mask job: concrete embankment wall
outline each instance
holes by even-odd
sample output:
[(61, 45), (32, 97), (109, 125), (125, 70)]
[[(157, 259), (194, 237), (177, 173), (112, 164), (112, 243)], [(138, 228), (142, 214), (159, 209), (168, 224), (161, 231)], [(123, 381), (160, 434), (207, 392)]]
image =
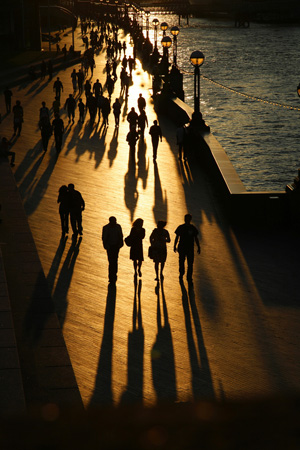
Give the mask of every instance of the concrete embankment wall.
[[(204, 167), (212, 180), (217, 194), (231, 223), (235, 225), (265, 227), (269, 227), (289, 225), (291, 221), (291, 214), (289, 197), (285, 191), (275, 191), (257, 192), (247, 191), (235, 170), (231, 162), (223, 148), (211, 132), (199, 133), (195, 140), (194, 154)], [(164, 103), (163, 112), (169, 116), (176, 124), (187, 122), (193, 113), (193, 109), (177, 98), (173, 98)]]

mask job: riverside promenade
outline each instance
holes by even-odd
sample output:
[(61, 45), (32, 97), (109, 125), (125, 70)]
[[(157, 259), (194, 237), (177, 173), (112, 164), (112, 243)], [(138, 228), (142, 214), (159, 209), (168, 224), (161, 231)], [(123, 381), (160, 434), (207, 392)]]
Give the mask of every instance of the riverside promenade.
[[(0, 397), (7, 397), (6, 387), (18, 386), (13, 410), (23, 410), (33, 403), (54, 402), (88, 406), (101, 405), (117, 405), (135, 402), (150, 406), (160, 401), (185, 402), (199, 399), (230, 400), (299, 393), (300, 388), (299, 230), (252, 230), (232, 229), (225, 216), (212, 182), (197, 160), (197, 148), (187, 162), (178, 161), (175, 125), (166, 117), (156, 115), (151, 97), (151, 77), (137, 60), (128, 99), (123, 97), (119, 130), (115, 126), (112, 112), (106, 128), (101, 122), (90, 125), (88, 115), (83, 124), (78, 122), (78, 107), (74, 124), (69, 124), (65, 110), (60, 111), (66, 127), (62, 151), (57, 158), (52, 136), (47, 153), (42, 150), (38, 119), (42, 100), (50, 107), (54, 98), (53, 83), (58, 75), (64, 86), (61, 104), (72, 91), (71, 72), (78, 64), (55, 73), (52, 81), (38, 79), (13, 88), (13, 103), (19, 99), (24, 109), (24, 121), (21, 136), (13, 139), (12, 150), (16, 152), (16, 165), (11, 170), (7, 163), (0, 164), (1, 182), (0, 201), (2, 205), (0, 231), (2, 260), (1, 279), (1, 372), (8, 384), (0, 383)], [(129, 234), (132, 222), (139, 217), (143, 218), (146, 231), (142, 277), (135, 284), (128, 246), (120, 250), (118, 280), (115, 288), (108, 285), (107, 257), (101, 241), (102, 228), (112, 214), (116, 216), (125, 236)], [(187, 212), (192, 213), (194, 225), (198, 228), (202, 252), (200, 256), (195, 252), (194, 285), (178, 281), (178, 255), (173, 252), (175, 230)], [(135, 160), (130, 159), (126, 136), (128, 131), (127, 114), (137, 103), (139, 92), (145, 97), (149, 126), (157, 118), (163, 133), (163, 141), (159, 144), (157, 165), (153, 165), (151, 141), (147, 127), (144, 141), (138, 141)], [(70, 234), (62, 240), (57, 200), (59, 186), (73, 182), (87, 203), (83, 216), (83, 236), (74, 243)], [(156, 283), (153, 263), (147, 256), (150, 234), (159, 219), (165, 220), (171, 236), (163, 283)], [(98, 79), (104, 84), (105, 51), (97, 55), (92, 84)], [(0, 135), (11, 139), (13, 134), (12, 115), (3, 115)], [(127, 42), (127, 57), (132, 53), (131, 40), (120, 31), (120, 39)], [(81, 36), (76, 32), (75, 49), (83, 51)], [(119, 96), (120, 86), (118, 78), (112, 98)], [(11, 399), (1, 402), (4, 413)], [(14, 360), (6, 358), (14, 351)], [(4, 110), (4, 97), (0, 110)]]

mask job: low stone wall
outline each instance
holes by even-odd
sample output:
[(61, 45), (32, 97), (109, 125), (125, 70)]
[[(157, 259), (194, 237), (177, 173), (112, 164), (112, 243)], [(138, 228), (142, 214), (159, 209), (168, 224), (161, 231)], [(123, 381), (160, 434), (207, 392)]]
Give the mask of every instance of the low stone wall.
[[(246, 189), (235, 170), (231, 162), (223, 148), (211, 132), (201, 133), (199, 132), (195, 142), (195, 146), (198, 150), (196, 156), (206, 168), (207, 172), (214, 182), (215, 187), (231, 223), (235, 225), (265, 227), (273, 227), (286, 225), (290, 223), (291, 218), (288, 199), (285, 191), (249, 192)], [(165, 103), (163, 112), (169, 116), (171, 120), (178, 125), (183, 123), (187, 123), (193, 113), (193, 109), (177, 98), (167, 100)]]

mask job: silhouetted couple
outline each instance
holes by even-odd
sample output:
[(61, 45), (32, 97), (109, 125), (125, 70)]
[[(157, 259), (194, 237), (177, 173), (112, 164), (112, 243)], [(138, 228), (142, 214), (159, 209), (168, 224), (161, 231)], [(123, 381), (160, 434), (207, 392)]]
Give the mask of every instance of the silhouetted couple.
[(69, 232), (69, 215), (73, 234), (73, 238), (77, 238), (78, 233), (81, 237), (83, 233), (82, 222), (82, 212), (85, 208), (85, 203), (80, 192), (74, 189), (74, 184), (70, 183), (68, 186), (64, 185), (60, 187), (58, 196), (57, 203), (59, 203), (59, 211), (61, 222), (61, 227), (63, 236)]

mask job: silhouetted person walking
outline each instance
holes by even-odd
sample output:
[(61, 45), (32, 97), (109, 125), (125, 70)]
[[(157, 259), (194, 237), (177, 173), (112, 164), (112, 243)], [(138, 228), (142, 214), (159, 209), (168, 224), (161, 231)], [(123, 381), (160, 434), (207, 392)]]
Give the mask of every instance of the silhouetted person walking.
[(85, 106), (81, 98), (79, 98), (78, 106), (79, 112), (79, 120), (82, 124), (84, 122), (85, 108)]
[(22, 134), (21, 133), (23, 120), (23, 106), (22, 108), (21, 103), (18, 99), (16, 102), (16, 103), (13, 108), (13, 111), (14, 119), (13, 121), (14, 133), (15, 136), (18, 131), (18, 135)]
[(10, 165), (13, 167), (15, 164), (14, 165), (15, 157), (15, 152), (9, 151), (11, 144), (7, 139), (6, 137), (3, 137), (0, 144), (0, 157), (8, 158), (10, 155), (11, 159)]
[(12, 95), (13, 95), (11, 90), (7, 87), (6, 87), (4, 91), (5, 104), (6, 108), (6, 112), (9, 113), (11, 112), (11, 101)]
[(146, 102), (144, 97), (143, 97), (141, 93), (140, 93), (137, 101), (138, 107), (140, 113), (144, 110), (146, 106)]
[(165, 231), (166, 222), (161, 220), (157, 222), (157, 227), (152, 232), (150, 236), (151, 250), (151, 259), (153, 259), (155, 266), (155, 270), (156, 276), (155, 280), (158, 281), (159, 279), (159, 263), (160, 265), (160, 279), (164, 280), (163, 271), (167, 256), (167, 248), (166, 244), (171, 241), (169, 233), (166, 229)]
[[(174, 252), (178, 251), (179, 255), (179, 280), (182, 281), (185, 270), (185, 259), (187, 259), (187, 278), (188, 282), (192, 283), (192, 279), (194, 258), (194, 242), (197, 246), (197, 251), (200, 255), (200, 244), (198, 238), (198, 231), (195, 226), (191, 224), (192, 215), (186, 214), (184, 218), (185, 219), (185, 223), (177, 227), (175, 231), (176, 236), (174, 244)], [(179, 240), (178, 248), (176, 247)]]
[(143, 219), (139, 218), (133, 222), (131, 230), (129, 237), (130, 243), (130, 258), (133, 262), (134, 270), (135, 272), (134, 274), (136, 277), (138, 273), (140, 278), (142, 275), (141, 270), (142, 262), (144, 261), (143, 252), (143, 244), (142, 242), (145, 236), (145, 230), (143, 227)]
[(185, 161), (187, 159), (186, 155), (186, 151), (187, 141), (186, 143), (187, 137), (187, 133), (186, 129), (184, 125), (183, 125), (176, 129), (176, 137), (178, 148), (178, 159), (181, 160), (183, 155)]
[(64, 129), (64, 125), (63, 121), (59, 116), (59, 114), (55, 114), (55, 118), (52, 123), (52, 129), (54, 133), (55, 142), (56, 150), (59, 153), (61, 151), (63, 136)]
[(55, 91), (55, 96), (60, 98), (61, 94), (62, 91), (63, 93), (63, 85), (58, 76), (57, 78), (53, 85), (53, 91)]
[(133, 129), (128, 132), (126, 139), (128, 143), (129, 147), (129, 151), (130, 155), (131, 158), (135, 158), (136, 143), (138, 139), (138, 134), (136, 130), (134, 129)]
[(132, 130), (136, 130), (138, 122), (138, 116), (137, 112), (136, 112), (134, 107), (133, 106), (127, 116), (127, 120), (129, 123), (129, 129)]
[(104, 248), (107, 252), (108, 261), (109, 265), (108, 272), (109, 278), (109, 282), (114, 284), (117, 280), (118, 266), (118, 261), (119, 251), (123, 245), (123, 234), (121, 226), (117, 222), (116, 218), (112, 215), (109, 219), (109, 223), (103, 227), (102, 234), (102, 239)]
[(151, 136), (153, 151), (153, 161), (156, 162), (157, 156), (157, 151), (159, 140), (159, 138), (162, 142), (162, 132), (160, 126), (157, 124), (157, 120), (154, 120), (153, 124), (150, 128), (149, 133)]
[(74, 189), (74, 184), (70, 183), (68, 186), (68, 197), (70, 213), (70, 219), (73, 232), (73, 238), (77, 238), (78, 233), (81, 237), (83, 233), (82, 222), (82, 212), (85, 208), (85, 203), (80, 192)]
[(69, 122), (71, 121), (71, 117), (72, 119), (73, 124), (75, 120), (75, 115), (76, 101), (71, 93), (69, 96), (66, 100), (64, 107), (64, 109), (67, 109), (67, 111)]
[(139, 116), (138, 117), (138, 122), (139, 132), (141, 137), (144, 138), (144, 135), (145, 127), (148, 126), (148, 119), (145, 110), (142, 110)]
[(69, 197), (68, 186), (64, 185), (60, 187), (58, 196), (57, 203), (59, 203), (59, 213), (61, 221), (61, 224), (62, 236), (69, 232), (69, 216), (70, 212), (69, 205)]
[(40, 118), (39, 123), (39, 127), (41, 131), (41, 134), (42, 142), (43, 149), (46, 153), (48, 146), (49, 140), (52, 133), (52, 129), (50, 121), (48, 117), (46, 116), (44, 116)]
[(118, 127), (119, 125), (119, 119), (121, 111), (121, 106), (120, 102), (118, 98), (116, 98), (115, 102), (113, 104), (112, 109), (113, 107), (113, 112), (115, 119), (115, 126)]

